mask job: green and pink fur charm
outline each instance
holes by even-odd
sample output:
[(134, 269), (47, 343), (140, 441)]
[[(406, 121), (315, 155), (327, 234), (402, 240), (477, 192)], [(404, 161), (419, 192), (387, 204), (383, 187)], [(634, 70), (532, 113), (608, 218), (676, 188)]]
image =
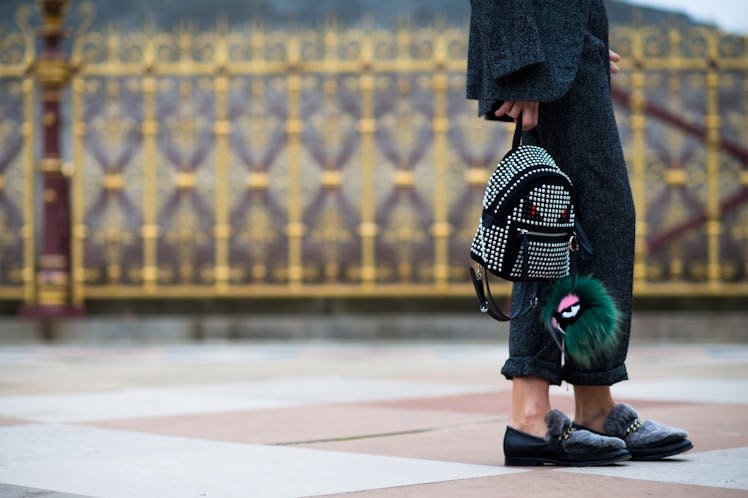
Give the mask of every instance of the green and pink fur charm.
[(614, 303), (601, 282), (593, 277), (583, 276), (562, 278), (556, 282), (551, 289), (548, 300), (542, 311), (542, 320), (554, 338), (557, 334), (561, 335), (560, 345), (562, 349), (562, 354), (566, 354), (581, 367), (589, 368), (595, 365), (598, 360), (613, 352), (619, 341), (618, 329), (619, 313)]

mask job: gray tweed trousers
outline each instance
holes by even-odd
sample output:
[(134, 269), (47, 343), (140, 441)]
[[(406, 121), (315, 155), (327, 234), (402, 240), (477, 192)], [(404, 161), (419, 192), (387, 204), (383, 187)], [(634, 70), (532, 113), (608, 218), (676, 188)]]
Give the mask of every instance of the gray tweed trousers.
[[(621, 314), (620, 332), (622, 337), (618, 350), (591, 369), (582, 369), (569, 357), (562, 366), (559, 348), (541, 322), (539, 312), (546, 300), (550, 285), (537, 285), (540, 302), (538, 309), (510, 323), (509, 356), (501, 371), (509, 379), (514, 377), (537, 376), (557, 385), (564, 381), (577, 385), (609, 385), (627, 379), (625, 364), (629, 341), (631, 318), (635, 231), (635, 212), (627, 172), (611, 102), (607, 34), (607, 20), (598, 20), (585, 36), (584, 46), (576, 77), (569, 92), (558, 100), (540, 104), (538, 131), (542, 143), (573, 182), (576, 214), (592, 244), (593, 254), (581, 258), (577, 252), (577, 273), (591, 275), (601, 280), (609, 291)], [(518, 286), (527, 284), (515, 284), (511, 306), (521, 306), (519, 300), (523, 293)]]

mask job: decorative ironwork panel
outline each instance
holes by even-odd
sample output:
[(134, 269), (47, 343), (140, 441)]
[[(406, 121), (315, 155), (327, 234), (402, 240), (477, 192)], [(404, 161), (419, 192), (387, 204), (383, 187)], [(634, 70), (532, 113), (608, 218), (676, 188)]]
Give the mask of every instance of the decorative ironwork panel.
[(229, 225), (231, 229), (229, 240), (230, 281), (235, 284), (277, 283), (286, 281), (286, 256), (288, 251), (285, 234), (287, 219), (285, 198), (288, 191), (287, 158), (285, 125), (287, 112), (286, 101), (287, 87), (285, 79), (276, 75), (272, 76), (253, 76), (231, 77), (229, 85), (229, 109), (228, 120), (231, 124), (229, 138), (228, 185)]
[(2, 78), (0, 82), (0, 150), (0, 286), (4, 289), (20, 289), (23, 282), (23, 240), (22, 235), (25, 223), (23, 210), (24, 204), (24, 180), (23, 151), (26, 141), (23, 132), (24, 119), (23, 80), (19, 78)]
[(306, 153), (306, 160), (302, 170), (302, 181), (304, 196), (302, 223), (306, 227), (303, 246), (305, 281), (321, 283), (357, 282), (359, 278), (361, 245), (357, 232), (360, 221), (359, 197), (361, 189), (356, 169), (360, 155), (358, 132), (356, 128), (361, 112), (359, 104), (360, 86), (356, 74), (307, 76), (302, 81), (302, 106), (305, 124), (301, 137)]
[(433, 224), (434, 181), (433, 131), (431, 124), (433, 120), (433, 76), (427, 74), (405, 75), (383, 74), (375, 76), (375, 105), (374, 116), (378, 123), (375, 136), (377, 145), (376, 172), (374, 187), (376, 195), (376, 222), (379, 228), (377, 240), (377, 252), (378, 280), (389, 282), (433, 282), (433, 249), (435, 242), (430, 229)]
[(160, 228), (157, 247), (158, 285), (191, 284), (208, 284), (214, 282), (214, 240), (215, 158), (214, 124), (216, 119), (212, 78), (198, 76), (175, 78), (156, 78), (155, 113), (158, 129), (156, 136), (157, 150), (155, 161), (157, 174), (155, 178), (158, 189), (156, 206), (157, 224)]
[(29, 23), (31, 12), (29, 7), (17, 9), (15, 19), (18, 30), (3, 31), (0, 35), (0, 298), (22, 299), (26, 303), (31, 303), (34, 295), (33, 261), (34, 253), (34, 225), (33, 208), (34, 196), (33, 157), (35, 106), (34, 84), (28, 70), (34, 59), (34, 36)]
[(683, 30), (650, 27), (636, 30), (623, 28), (615, 31), (613, 41), (629, 63), (621, 75), (615, 77), (614, 95), (631, 172), (638, 215), (637, 290), (643, 292), (660, 284), (685, 292), (711, 288), (716, 292), (745, 292), (730, 284), (745, 284), (748, 273), (748, 237), (748, 136), (745, 131), (748, 100), (745, 83), (746, 65), (746, 40), (710, 29), (694, 28)]
[(136, 284), (142, 281), (142, 239), (141, 235), (143, 192), (143, 156), (141, 131), (143, 118), (142, 79), (138, 77), (122, 77), (110, 78), (95, 77), (75, 81), (73, 90), (82, 104), (82, 119), (75, 122), (74, 131), (87, 152), (77, 166), (80, 172), (78, 179), (80, 183), (75, 201), (81, 204), (86, 222), (86, 235), (84, 249), (86, 283), (92, 285)]

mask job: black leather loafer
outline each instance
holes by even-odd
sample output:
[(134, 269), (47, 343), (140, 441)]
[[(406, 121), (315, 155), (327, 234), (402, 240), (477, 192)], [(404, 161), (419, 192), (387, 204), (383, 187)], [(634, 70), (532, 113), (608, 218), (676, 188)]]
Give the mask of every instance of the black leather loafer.
[[(670, 427), (651, 420), (642, 421), (634, 409), (625, 404), (616, 404), (604, 421), (604, 426), (606, 433), (624, 440), (633, 460), (644, 461), (652, 461), (659, 460), (686, 452), (693, 448), (692, 442), (687, 438), (688, 434), (685, 430)], [(605, 435), (590, 430), (574, 422), (573, 427), (578, 430), (588, 430), (596, 434)]]
[(625, 443), (619, 439), (605, 436), (582, 430), (577, 431), (571, 425), (571, 421), (558, 410), (554, 410), (545, 418), (549, 429), (545, 438), (537, 437), (507, 426), (503, 444), (506, 466), (537, 466), (546, 464), (568, 466), (592, 466), (607, 465), (630, 459), (631, 455), (625, 447)]

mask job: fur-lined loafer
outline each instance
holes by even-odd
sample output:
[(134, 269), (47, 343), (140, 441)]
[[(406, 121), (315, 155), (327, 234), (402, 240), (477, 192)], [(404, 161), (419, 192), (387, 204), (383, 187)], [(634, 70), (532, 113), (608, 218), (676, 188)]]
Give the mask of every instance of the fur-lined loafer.
[[(646, 461), (657, 460), (683, 453), (693, 448), (693, 444), (688, 438), (688, 433), (684, 430), (670, 427), (651, 420), (642, 421), (635, 410), (627, 404), (616, 404), (604, 421), (605, 435), (614, 436), (624, 440), (633, 460), (641, 460)], [(580, 430), (590, 430), (576, 423), (574, 427)]]
[(570, 419), (558, 410), (552, 410), (545, 418), (548, 429), (544, 439), (507, 427), (503, 444), (506, 466), (535, 466), (547, 464), (569, 466), (587, 466), (608, 465), (632, 458), (624, 441), (618, 438), (605, 436), (585, 430), (578, 430), (573, 427)]

